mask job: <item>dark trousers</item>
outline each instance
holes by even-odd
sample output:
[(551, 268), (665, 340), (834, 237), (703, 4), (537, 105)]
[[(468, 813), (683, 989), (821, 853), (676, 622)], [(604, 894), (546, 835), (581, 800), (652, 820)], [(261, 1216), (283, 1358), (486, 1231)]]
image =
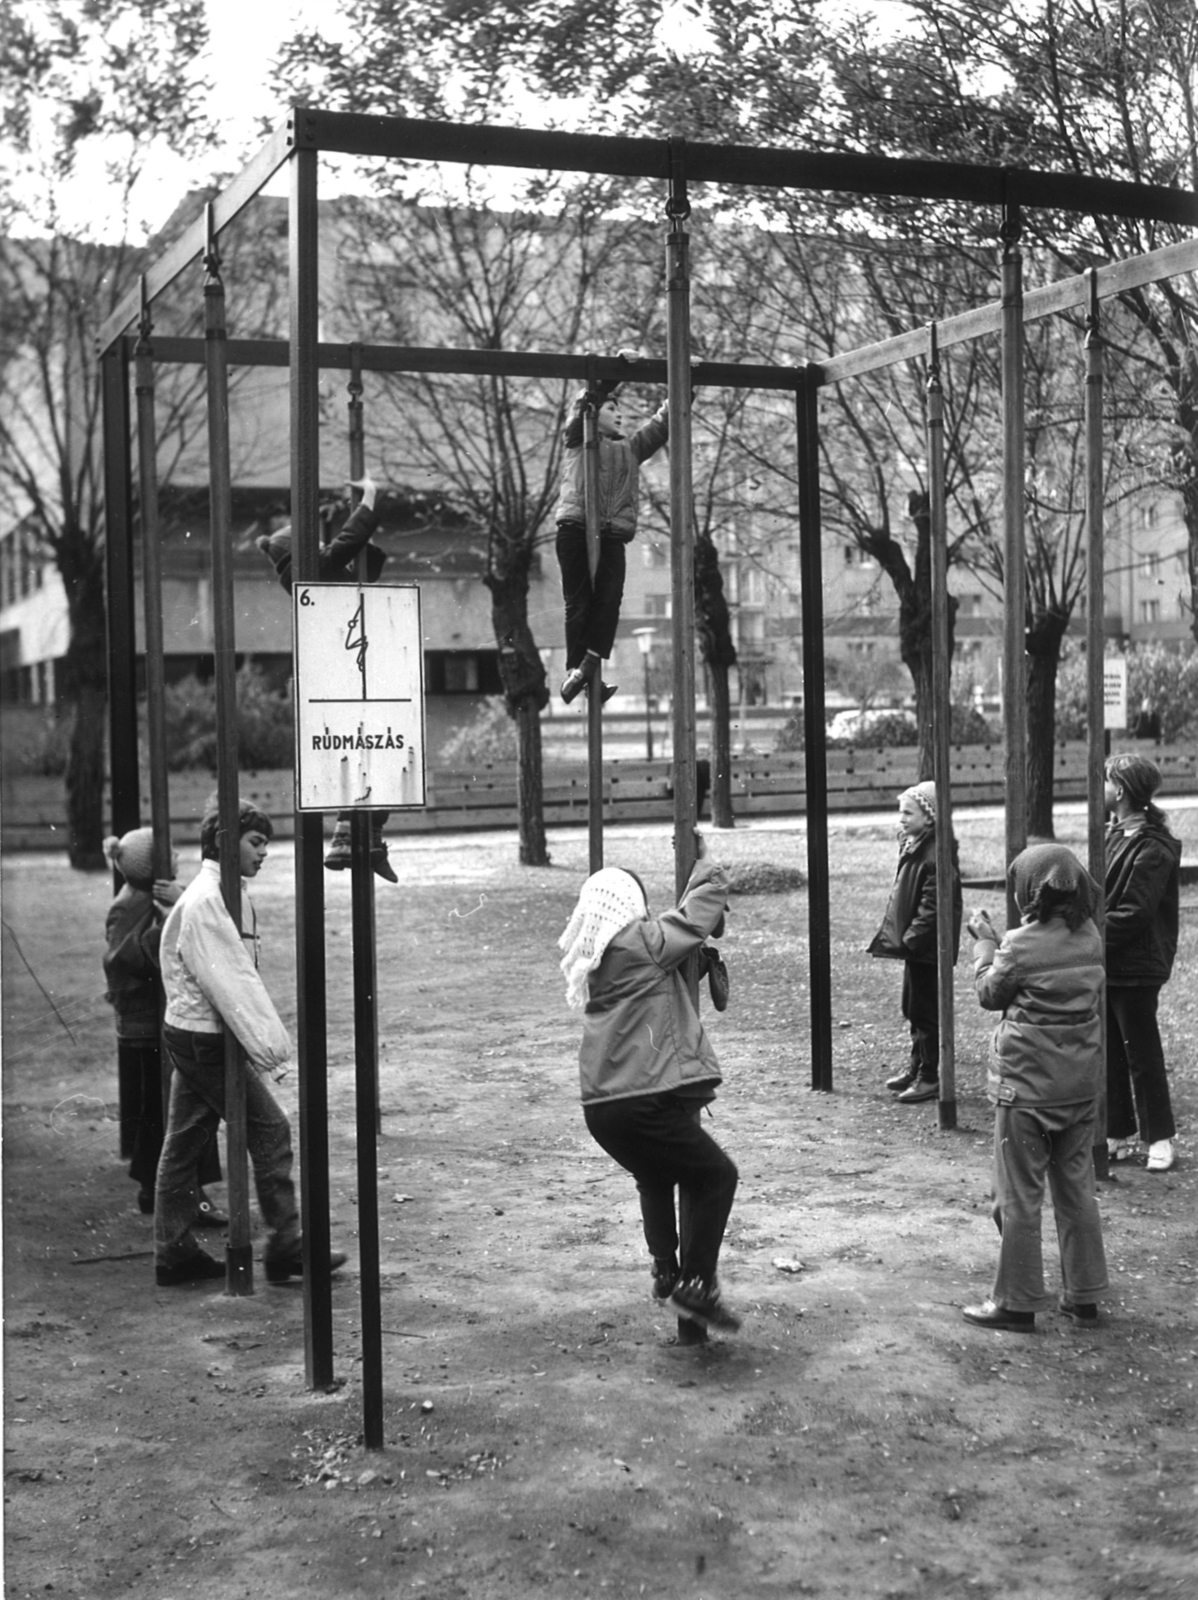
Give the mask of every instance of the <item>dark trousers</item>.
[[(153, 1191), (165, 1132), (167, 1104), (169, 1100), (171, 1065), (157, 1042), (120, 1040), (117, 1046), (122, 1082), (129, 1085), (129, 1176), (144, 1190)], [(200, 1185), (220, 1182), (222, 1173), (218, 1147), (215, 1140), (201, 1152), (197, 1177)]]
[[(677, 1095), (665, 1093), (584, 1106), (587, 1128), (596, 1142), (637, 1180), (646, 1243), (653, 1258), (668, 1258), (678, 1253), (682, 1279), (696, 1279), (709, 1287), (716, 1279), (719, 1255), (738, 1180), (737, 1166), (701, 1126), (699, 1109)], [(678, 1217), (675, 1213), (675, 1189), (678, 1193)]]
[(587, 650), (604, 660), (611, 655), (618, 624), (626, 571), (626, 545), (622, 539), (612, 534), (601, 535), (598, 565), (593, 582), (589, 570), (585, 524), (561, 521), (558, 525), (555, 548), (560, 570), (565, 611), (566, 667), (572, 669), (580, 665)]
[(926, 1078), (937, 1078), (939, 1069), (939, 1010), (937, 965), (905, 961), (901, 1000), (902, 1014), (909, 1024), (911, 1039), (910, 1067)]
[(1140, 1139), (1149, 1144), (1174, 1137), (1176, 1132), (1157, 1016), (1159, 986), (1122, 987), (1107, 985), (1107, 1136), (1116, 1139), (1135, 1138), (1138, 1129)]
[[(167, 1131), (158, 1168), (155, 1201), (155, 1255), (158, 1266), (176, 1265), (201, 1252), (191, 1230), (199, 1204), (196, 1191), (199, 1163), (206, 1145), (214, 1144), (225, 1109), (224, 1035), (195, 1033), (167, 1026), (164, 1030), (164, 1046), (174, 1065)], [(271, 1234), (264, 1251), (266, 1260), (288, 1257), (299, 1247), (300, 1231), (292, 1171), (293, 1161), (290, 1121), (264, 1078), (247, 1065), (245, 1071), (246, 1142), (262, 1216)]]

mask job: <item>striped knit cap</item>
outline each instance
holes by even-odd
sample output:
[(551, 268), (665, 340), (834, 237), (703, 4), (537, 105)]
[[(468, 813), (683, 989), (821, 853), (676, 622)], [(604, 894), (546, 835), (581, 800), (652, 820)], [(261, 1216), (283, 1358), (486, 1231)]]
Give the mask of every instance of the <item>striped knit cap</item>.
[(925, 781), (908, 788), (900, 794), (899, 799), (909, 798), (914, 800), (932, 822), (936, 822), (937, 817), (935, 784), (930, 781)]
[(605, 868), (589, 877), (583, 885), (577, 903), (557, 946), (565, 952), (559, 966), (565, 977), (567, 1003), (572, 1008), (583, 1008), (587, 999), (587, 979), (598, 965), (611, 939), (630, 923), (647, 918), (648, 910), (643, 891), (637, 881), (623, 869)]

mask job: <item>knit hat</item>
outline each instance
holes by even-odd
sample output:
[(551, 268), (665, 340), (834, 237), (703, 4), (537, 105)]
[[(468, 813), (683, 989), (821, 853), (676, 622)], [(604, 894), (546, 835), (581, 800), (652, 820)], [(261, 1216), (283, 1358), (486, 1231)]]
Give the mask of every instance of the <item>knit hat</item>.
[(103, 841), (102, 848), (106, 861), (130, 883), (138, 887), (150, 887), (154, 881), (153, 843), (153, 829), (147, 826), (132, 830), (120, 837), (110, 836)]
[(1151, 759), (1136, 752), (1112, 756), (1106, 763), (1106, 777), (1123, 788), (1128, 802), (1134, 811), (1143, 811), (1148, 807), (1162, 780), (1160, 770)]
[(277, 571), (281, 573), (291, 562), (291, 529), (289, 525), (271, 534), (261, 536), (255, 541), (258, 548), (271, 560)]
[(1015, 857), (1009, 869), (1009, 879), (1017, 906), (1024, 920), (1042, 921), (1053, 915), (1062, 915), (1070, 929), (1076, 930), (1084, 920), (1093, 916), (1101, 895), (1098, 886), (1071, 850), (1057, 844), (1041, 844), (1028, 847)]
[(631, 874), (621, 869), (605, 868), (589, 877), (583, 885), (576, 906), (557, 946), (565, 952), (559, 966), (566, 979), (568, 1006), (577, 1009), (585, 1005), (587, 997), (587, 977), (595, 970), (612, 938), (630, 923), (647, 918), (648, 910), (643, 889)]
[(927, 816), (932, 823), (936, 822), (937, 815), (936, 792), (934, 781), (924, 781), (908, 788), (899, 795), (900, 802), (904, 799), (913, 799)]

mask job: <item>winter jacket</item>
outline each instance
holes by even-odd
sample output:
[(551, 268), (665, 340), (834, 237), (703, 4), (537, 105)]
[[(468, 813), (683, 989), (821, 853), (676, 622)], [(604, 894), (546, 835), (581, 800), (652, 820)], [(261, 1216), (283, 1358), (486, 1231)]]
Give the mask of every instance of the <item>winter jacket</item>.
[(1054, 917), (1045, 922), (1026, 922), (1007, 933), (998, 947), (988, 938), (975, 944), (974, 976), (979, 1003), (986, 1009), (1004, 1012), (992, 1040), (992, 1059), (988, 1069), (988, 1095), (999, 1105), (1056, 1105), (1081, 1103), (1098, 1095), (1105, 1077), (1099, 1000), (1103, 978), (1102, 940), (1094, 923), (1088, 918), (1073, 932), (1062, 917)]
[[(601, 527), (612, 532), (626, 543), (633, 539), (637, 527), (640, 465), (657, 451), (668, 439), (668, 407), (664, 404), (648, 422), (626, 439), (601, 436), (599, 440), (599, 518)], [(586, 512), (585, 487), (585, 449), (583, 445), (581, 412), (576, 409), (563, 429), (566, 448), (562, 487), (555, 515), (557, 522), (570, 521), (585, 524)]]
[(114, 1007), (117, 1038), (132, 1042), (158, 1042), (162, 1017), (163, 993), (159, 970), (159, 944), (162, 927), (161, 915), (149, 890), (126, 883), (112, 902), (106, 921), (106, 948), (103, 965), (108, 985), (106, 997)]
[(1130, 831), (1113, 823), (1106, 834), (1105, 908), (1105, 939), (1108, 986), (1161, 986), (1170, 978), (1178, 941), (1181, 842), (1150, 819)]
[[(902, 959), (919, 964), (936, 965), (938, 958), (936, 923), (937, 898), (935, 833), (932, 829), (920, 839), (912, 850), (900, 853), (895, 879), (881, 925), (867, 948), (870, 954), (878, 957)], [(955, 839), (952, 845), (953, 879), (953, 960), (958, 954), (963, 910), (962, 893), (958, 865), (958, 848)]]
[[(372, 582), (377, 580), (387, 559), (386, 553), (378, 546), (368, 542), (379, 521), (376, 511), (362, 503), (355, 509), (342, 529), (329, 543), (321, 546), (317, 561), (317, 581), (352, 581), (354, 577), (354, 562), (359, 552), (364, 550), (366, 557), (366, 579)], [(277, 556), (273, 556), (279, 581), (289, 594), (293, 590), (293, 571), (291, 552), (289, 548)]]
[(612, 939), (588, 981), (589, 998), (584, 1013), (580, 1060), (581, 1102), (588, 1104), (685, 1089), (704, 1084), (711, 1088), (722, 1079), (718, 1063), (701, 1023), (680, 968), (688, 957), (716, 928), (726, 909), (729, 881), (723, 869), (701, 860), (692, 873), (678, 906), (659, 917), (632, 922)]
[(291, 1041), (258, 972), (255, 958), (229, 913), (222, 896), (219, 863), (205, 859), (198, 874), (172, 908), (163, 927), (161, 941), (162, 978), (166, 995), (165, 1024), (188, 1032), (218, 1034), (229, 1028), (241, 1042), (251, 1065), (259, 1072), (279, 1075), (292, 1057)]

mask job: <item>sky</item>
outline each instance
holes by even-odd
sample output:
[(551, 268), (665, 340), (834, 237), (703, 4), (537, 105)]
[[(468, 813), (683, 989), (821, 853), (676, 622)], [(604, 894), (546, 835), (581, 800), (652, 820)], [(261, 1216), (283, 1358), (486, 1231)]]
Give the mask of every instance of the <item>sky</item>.
[[(133, 233), (150, 232), (162, 226), (186, 193), (208, 181), (214, 172), (236, 173), (261, 142), (262, 118), (274, 126), (288, 108), (269, 88), (269, 66), (282, 41), (299, 28), (319, 28), (326, 38), (335, 38), (344, 27), (331, 0), (205, 0), (210, 33), (210, 51), (200, 68), (214, 85), (214, 112), (223, 135), (219, 151), (202, 166), (161, 149), (148, 162), (133, 197)], [(106, 211), (102, 156), (98, 151), (91, 166), (84, 166), (72, 185), (61, 187), (57, 198), (65, 221), (86, 224), (95, 235), (111, 237), (122, 225)], [(695, 16), (695, 0), (663, 0), (663, 17), (657, 37), (681, 55), (703, 46), (704, 29)], [(837, 11), (848, 5), (875, 13), (885, 25), (899, 25), (906, 9), (901, 0), (826, 0)], [(353, 181), (353, 165), (345, 163), (345, 178), (340, 180), (334, 162), (322, 162), (321, 194), (336, 194)], [(264, 192), (286, 194), (286, 177), (281, 174)]]

